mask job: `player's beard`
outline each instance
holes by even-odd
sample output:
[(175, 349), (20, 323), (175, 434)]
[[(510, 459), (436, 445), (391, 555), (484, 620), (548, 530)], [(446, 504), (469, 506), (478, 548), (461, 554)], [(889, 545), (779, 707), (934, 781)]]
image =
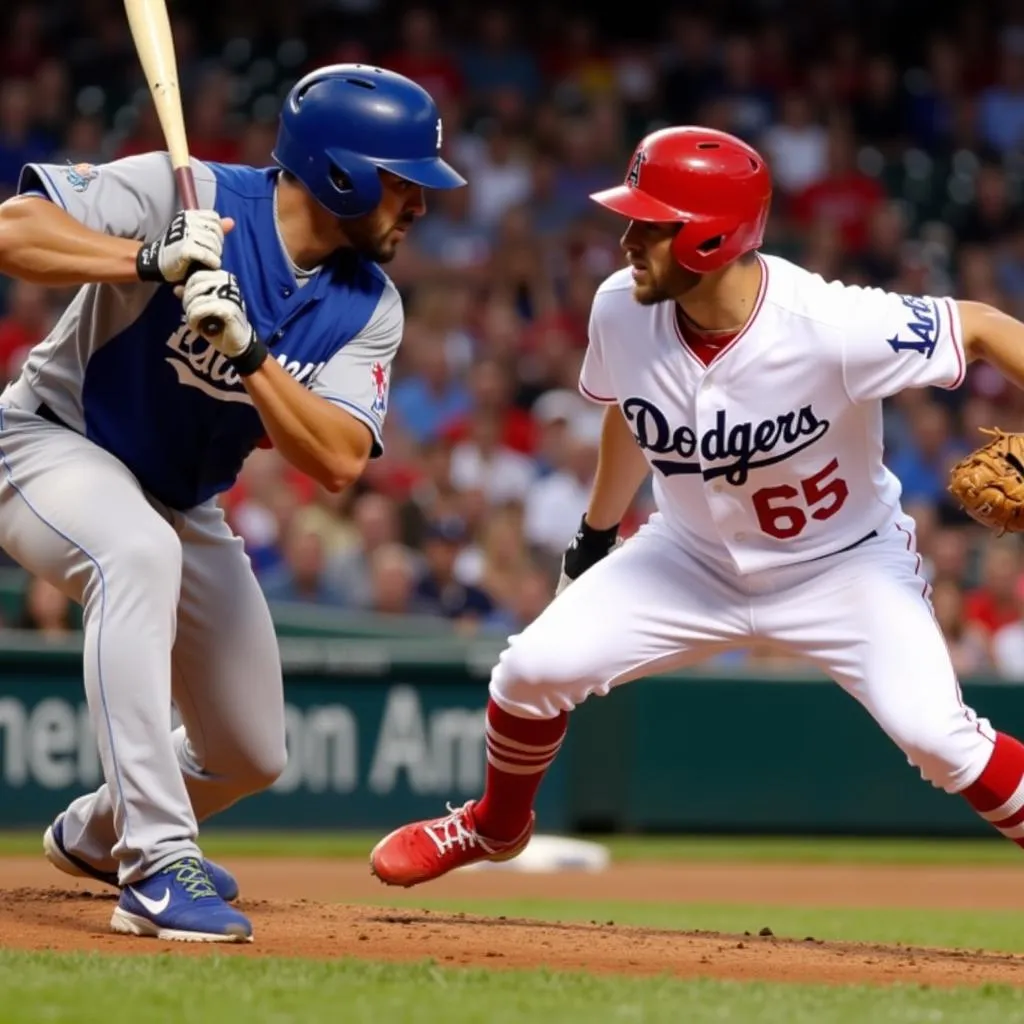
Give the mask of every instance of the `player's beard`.
[(672, 297), (667, 291), (651, 283), (642, 285), (634, 284), (632, 294), (635, 301), (642, 306), (652, 306), (666, 301), (670, 301)]
[(642, 282), (634, 282), (632, 293), (634, 300), (642, 306), (651, 306), (664, 302), (679, 299), (693, 289), (702, 280), (702, 275), (696, 274), (674, 265), (664, 277), (655, 277), (648, 266), (646, 273), (646, 280)]
[(346, 226), (346, 233), (351, 246), (361, 256), (379, 264), (387, 263), (394, 259), (398, 246), (404, 237), (404, 232), (396, 232), (397, 227), (408, 229), (416, 217), (410, 213), (404, 213), (393, 223), (382, 230), (375, 218), (367, 218), (352, 222)]

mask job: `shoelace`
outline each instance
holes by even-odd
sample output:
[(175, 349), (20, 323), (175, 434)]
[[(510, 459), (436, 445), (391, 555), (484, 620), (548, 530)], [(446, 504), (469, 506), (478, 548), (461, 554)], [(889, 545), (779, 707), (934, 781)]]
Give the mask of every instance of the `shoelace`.
[(196, 900), (206, 897), (216, 897), (218, 894), (203, 865), (197, 860), (193, 858), (183, 860), (169, 867), (167, 871), (192, 899)]
[(438, 857), (443, 856), (454, 848), (456, 842), (464, 850), (470, 847), (479, 846), (487, 852), (492, 852), (475, 830), (467, 828), (465, 824), (466, 816), (464, 807), (455, 808), (448, 802), (445, 808), (450, 812), (449, 816), (423, 828), (437, 847)]

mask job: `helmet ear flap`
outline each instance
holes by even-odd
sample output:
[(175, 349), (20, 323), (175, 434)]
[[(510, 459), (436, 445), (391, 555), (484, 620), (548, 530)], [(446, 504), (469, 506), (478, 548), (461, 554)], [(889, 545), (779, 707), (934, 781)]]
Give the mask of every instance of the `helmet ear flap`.
[[(729, 260), (723, 261), (716, 256), (719, 251), (730, 239), (730, 232), (720, 230), (716, 233), (708, 235), (695, 245), (690, 238), (693, 233), (705, 230), (709, 227), (693, 221), (682, 221), (673, 240), (671, 250), (673, 256), (682, 267), (695, 273), (706, 273), (720, 268)], [(701, 266), (707, 260), (707, 266)]]
[(359, 216), (373, 210), (382, 199), (383, 189), (377, 168), (368, 160), (353, 153), (334, 151), (327, 154), (327, 167), (326, 180), (323, 185), (325, 197), (330, 196), (330, 205), (340, 207), (343, 211), (342, 216)]

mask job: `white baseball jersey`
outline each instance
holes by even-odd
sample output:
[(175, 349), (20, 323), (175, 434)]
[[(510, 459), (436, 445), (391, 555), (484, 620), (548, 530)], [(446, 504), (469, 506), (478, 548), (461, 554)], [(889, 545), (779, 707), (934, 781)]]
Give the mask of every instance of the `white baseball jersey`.
[(745, 574), (829, 555), (855, 543), (899, 514), (900, 484), (883, 463), (882, 399), (912, 386), (959, 387), (967, 366), (957, 305), (949, 298), (915, 297), (828, 281), (783, 259), (762, 256), (762, 287), (752, 314), (742, 331), (705, 366), (690, 350), (679, 329), (674, 300), (643, 307), (633, 299), (630, 268), (613, 273), (598, 289), (592, 308), (589, 343), (580, 378), (580, 391), (594, 401), (619, 404), (652, 468), (656, 503), (667, 524), (693, 554)]

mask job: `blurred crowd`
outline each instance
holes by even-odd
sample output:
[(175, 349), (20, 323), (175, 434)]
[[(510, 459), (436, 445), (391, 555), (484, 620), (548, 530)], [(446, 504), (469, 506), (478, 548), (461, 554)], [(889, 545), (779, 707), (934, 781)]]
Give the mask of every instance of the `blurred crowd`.
[[(765, 251), (791, 257), (825, 276), (905, 292), (983, 300), (1024, 317), (1024, 3), (975, 3), (925, 8), (920, 2), (730, 3), (680, 6), (628, 27), (555, 3), (535, 12), (513, 5), (396, 5), (378, 0), (294, 0), (287, 5), (231, 0), (215, 5), (179, 0), (172, 12), (192, 152), (201, 159), (269, 165), (280, 100), (299, 74), (322, 63), (355, 60), (382, 64), (422, 82), (444, 108), (444, 154), (470, 180), (469, 188), (438, 194), (388, 270), (406, 299), (406, 333), (391, 382), (384, 455), (350, 491), (331, 496), (289, 469), (272, 450), (255, 451), (224, 504), (269, 597), (358, 613), (440, 616), (462, 631), (515, 632), (550, 601), (560, 556), (579, 523), (595, 467), (601, 413), (576, 390), (593, 290), (622, 260), (617, 241), (622, 225), (588, 201), (588, 192), (619, 182), (638, 137), (664, 124), (701, 123), (739, 134), (761, 150), (773, 169), (776, 191)], [(949, 465), (978, 442), (980, 425), (1024, 430), (1024, 399), (984, 366), (973, 366), (959, 391), (913, 391), (886, 403), (886, 458), (903, 482), (936, 608), (959, 670), (1024, 678), (1024, 559), (1017, 539), (993, 537), (963, 518), (944, 490)], [(119, 0), (13, 0), (0, 11), (0, 197), (11, 193), (25, 161), (96, 162), (164, 146), (135, 60)], [(15, 375), (28, 348), (46, 334), (67, 295), (0, 280), (0, 377)], [(645, 487), (622, 529), (631, 534), (652, 509)], [(59, 618), (43, 586), (26, 607)], [(765, 664), (779, 659), (755, 650), (743, 659)]]

